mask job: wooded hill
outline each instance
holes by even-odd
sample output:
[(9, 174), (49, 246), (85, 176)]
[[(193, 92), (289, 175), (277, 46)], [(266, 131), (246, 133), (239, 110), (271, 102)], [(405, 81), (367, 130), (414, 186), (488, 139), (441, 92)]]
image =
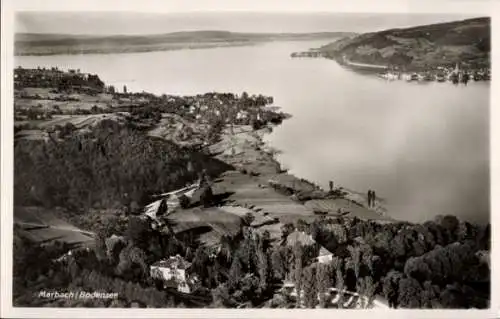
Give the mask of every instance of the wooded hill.
[(320, 48), (327, 57), (341, 61), (344, 57), (353, 62), (368, 63), (406, 67), (412, 69), (440, 66), (453, 66), (459, 62), (472, 67), (489, 67), (490, 61), (491, 22), (489, 17), (484, 17), (452, 22), (435, 24), (401, 29), (391, 29), (378, 32), (361, 34), (357, 36), (344, 38)]

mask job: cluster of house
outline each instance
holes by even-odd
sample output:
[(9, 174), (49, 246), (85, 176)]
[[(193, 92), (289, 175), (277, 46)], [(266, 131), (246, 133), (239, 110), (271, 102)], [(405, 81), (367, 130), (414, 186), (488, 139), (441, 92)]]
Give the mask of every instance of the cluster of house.
[(309, 51), (297, 52), (293, 52), (291, 55), (292, 58), (309, 57), (316, 58), (325, 56), (325, 54), (323, 52), (315, 50), (311, 50)]
[(29, 87), (50, 88), (56, 88), (64, 90), (73, 90), (92, 94), (104, 92), (104, 84), (97, 75), (86, 73), (82, 73), (78, 70), (69, 69), (67, 72), (54, 68), (46, 69), (48, 68), (27, 69), (19, 67), (14, 70), (14, 87), (17, 88)]
[[(253, 120), (269, 122), (277, 112), (276, 107), (269, 107), (273, 102), (273, 98), (260, 95), (256, 96), (251, 96), (239, 97), (232, 94), (223, 94), (214, 93), (182, 98), (182, 105), (185, 112), (200, 122), (204, 122), (214, 117), (217, 118), (223, 117), (228, 123), (248, 125)], [(169, 97), (167, 101), (171, 103), (179, 103), (178, 98)], [(244, 101), (243, 104), (238, 102)]]
[(404, 80), (409, 82), (414, 81), (424, 82), (425, 81), (429, 82), (430, 81), (444, 82), (448, 81), (455, 84), (460, 83), (466, 83), (469, 81), (489, 81), (491, 77), (490, 68), (486, 69), (464, 70), (460, 69), (458, 62), (454, 68), (438, 67), (434, 70), (430, 70), (421, 72), (403, 72), (395, 70), (390, 71), (380, 74), (381, 77), (387, 80)]

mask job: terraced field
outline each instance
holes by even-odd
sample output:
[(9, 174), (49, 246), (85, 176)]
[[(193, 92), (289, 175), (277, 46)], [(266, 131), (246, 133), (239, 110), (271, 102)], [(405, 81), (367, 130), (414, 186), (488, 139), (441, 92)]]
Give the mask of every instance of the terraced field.
[(304, 216), (313, 215), (313, 211), (300, 203), (292, 200), (290, 197), (280, 194), (267, 185), (268, 176), (259, 176), (255, 177), (232, 171), (225, 174), (222, 182), (219, 183), (218, 187), (222, 187), (234, 193), (228, 199), (228, 201), (241, 206), (259, 210), (263, 213), (267, 213), (272, 217), (280, 217), (284, 215)]
[(236, 215), (228, 213), (221, 209), (217, 208), (208, 208), (204, 209), (200, 208), (192, 208), (194, 209), (179, 210), (168, 215), (167, 219), (176, 234), (191, 230), (198, 234), (200, 242), (209, 245), (218, 243), (223, 235), (235, 236), (240, 232), (242, 224), (242, 219)]

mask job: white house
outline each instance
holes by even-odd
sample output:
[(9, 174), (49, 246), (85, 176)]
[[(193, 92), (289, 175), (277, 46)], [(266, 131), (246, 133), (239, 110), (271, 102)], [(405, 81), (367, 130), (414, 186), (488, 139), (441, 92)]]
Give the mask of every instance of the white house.
[(172, 287), (177, 288), (178, 291), (186, 293), (190, 293), (191, 289), (188, 284), (188, 282), (192, 282), (194, 278), (188, 279), (186, 271), (191, 265), (191, 264), (178, 255), (176, 256), (172, 256), (168, 259), (159, 261), (150, 266), (150, 273), (151, 277), (163, 280), (166, 287)]
[(333, 254), (323, 247), (321, 247), (318, 254), (317, 260), (320, 264), (321, 263), (327, 264), (331, 262), (333, 258)]
[(163, 198), (149, 204), (145, 207), (144, 214), (148, 216), (153, 220), (157, 220), (159, 216), (165, 214), (167, 211), (167, 204), (165, 198)]
[(242, 110), (238, 112), (236, 116), (236, 119), (244, 119), (248, 118), (249, 114), (247, 111)]

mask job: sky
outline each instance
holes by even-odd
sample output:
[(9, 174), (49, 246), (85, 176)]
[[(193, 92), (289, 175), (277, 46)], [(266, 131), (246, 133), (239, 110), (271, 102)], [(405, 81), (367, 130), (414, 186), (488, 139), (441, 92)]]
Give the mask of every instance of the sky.
[(488, 6), (496, 0), (383, 0), (376, 1), (372, 0), (253, 0), (134, 0), (73, 0), (69, 1), (53, 0), (11, 0), (15, 10), (56, 11), (121, 11), (144, 12), (182, 12), (205, 11), (227, 11), (306, 12), (406, 12), (443, 13), (458, 12), (477, 13), (491, 10)]
[(163, 14), (128, 12), (58, 12), (23, 12), (16, 15), (15, 31), (29, 33), (55, 33), (100, 35), (111, 34), (154, 34), (180, 31), (201, 30), (225, 30), (235, 32), (246, 32), (273, 33), (288, 32), (297, 33), (335, 31), (368, 32), (397, 27), (404, 27), (464, 19), (477, 16), (470, 15), (430, 14), (373, 14), (339, 13), (309, 13), (221, 12), (161, 13)]
[(181, 1), (173, 0), (119, 0), (87, 0), (83, 1), (37, 0), (11, 0), (13, 11), (20, 12), (15, 16), (15, 32), (46, 33), (92, 34), (149, 34), (191, 30), (224, 30), (236, 32), (307, 32), (340, 31), (366, 32), (398, 27), (405, 27), (439, 22), (443, 22), (487, 15), (489, 11), (488, 0), (459, 0), (434, 2), (426, 0), (386, 0), (382, 1), (364, 0), (334, 1), (308, 0), (255, 0), (251, 1), (235, 0), (228, 1), (216, 0), (207, 1), (185, 0)]

